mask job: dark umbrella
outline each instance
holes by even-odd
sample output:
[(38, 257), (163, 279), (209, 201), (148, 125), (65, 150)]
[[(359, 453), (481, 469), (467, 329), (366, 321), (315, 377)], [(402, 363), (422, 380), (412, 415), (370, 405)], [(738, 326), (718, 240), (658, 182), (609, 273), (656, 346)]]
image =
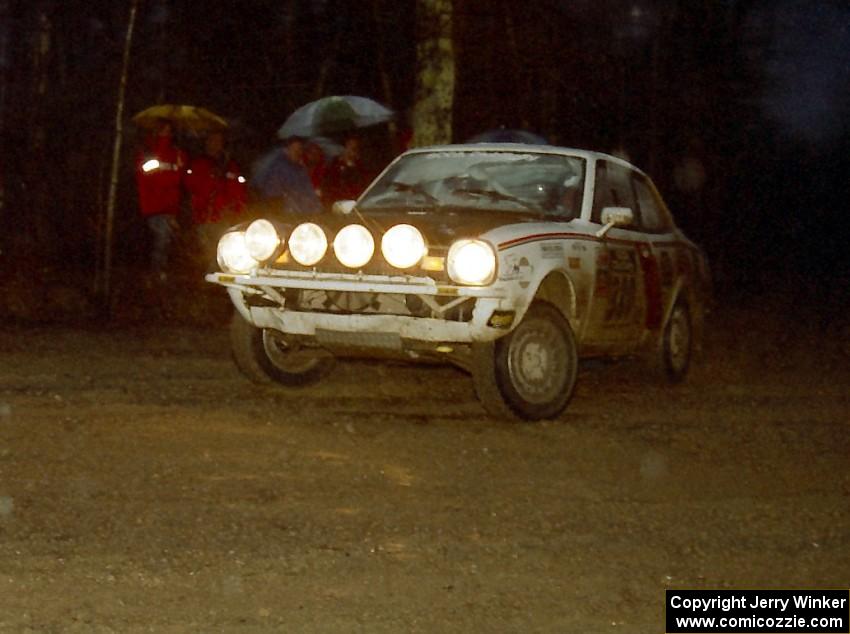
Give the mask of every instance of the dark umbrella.
[(370, 98), (355, 96), (329, 96), (309, 103), (299, 108), (290, 115), (278, 131), (278, 136), (283, 139), (294, 136), (307, 137), (333, 135), (386, 122), (393, 118), (394, 112)]
[(537, 134), (525, 130), (500, 128), (490, 130), (479, 134), (469, 139), (466, 143), (517, 143), (541, 145), (549, 144), (545, 138)]

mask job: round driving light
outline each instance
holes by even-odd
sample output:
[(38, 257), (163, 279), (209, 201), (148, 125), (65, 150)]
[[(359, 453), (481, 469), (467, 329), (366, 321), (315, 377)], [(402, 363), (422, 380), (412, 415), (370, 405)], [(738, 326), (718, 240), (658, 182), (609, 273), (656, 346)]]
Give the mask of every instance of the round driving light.
[(280, 245), (281, 240), (274, 226), (270, 221), (263, 219), (259, 219), (251, 223), (245, 231), (245, 241), (248, 253), (257, 261), (264, 261), (272, 257)]
[(248, 253), (244, 232), (229, 232), (224, 234), (218, 242), (217, 251), (217, 260), (222, 269), (228, 272), (235, 273), (247, 273), (258, 265), (258, 262)]
[(293, 258), (300, 264), (304, 266), (311, 266), (317, 263), (324, 257), (328, 245), (326, 236), (321, 227), (314, 223), (302, 223), (296, 227), (289, 238), (289, 251)]
[(488, 243), (478, 240), (465, 239), (455, 242), (450, 248), (447, 260), (447, 269), (450, 277), (456, 282), (469, 285), (485, 285), (491, 282), (495, 273), (496, 261), (494, 250)]
[(388, 263), (397, 268), (404, 269), (414, 266), (427, 254), (427, 248), (423, 236), (418, 229), (408, 224), (400, 224), (394, 226), (383, 235), (381, 246), (382, 254)]
[(374, 240), (370, 232), (364, 226), (357, 224), (351, 224), (340, 230), (333, 242), (334, 251), (338, 260), (345, 266), (351, 268), (358, 268), (368, 263), (374, 252)]

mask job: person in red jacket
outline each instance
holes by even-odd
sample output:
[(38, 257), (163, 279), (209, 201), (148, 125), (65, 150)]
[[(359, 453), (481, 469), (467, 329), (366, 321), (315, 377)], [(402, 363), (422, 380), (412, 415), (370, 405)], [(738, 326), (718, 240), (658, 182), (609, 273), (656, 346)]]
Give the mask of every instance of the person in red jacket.
[(324, 151), (320, 145), (314, 141), (308, 140), (304, 146), (304, 153), (302, 161), (307, 169), (314, 189), (318, 195), (321, 195), (321, 184), (327, 167), (327, 163)]
[(345, 140), (343, 151), (333, 159), (325, 171), (321, 186), (322, 203), (329, 209), (336, 200), (354, 200), (360, 195), (371, 181), (372, 175), (367, 169), (363, 162), (361, 154), (361, 142), (359, 137), (352, 135)]
[(225, 137), (223, 132), (213, 131), (206, 136), (204, 153), (195, 157), (191, 161), (185, 182), (191, 198), (192, 220), (198, 242), (205, 262), (214, 261), (217, 243), (224, 228), (243, 212), (247, 197), (246, 182), (237, 163), (231, 159), (225, 149)]
[(136, 155), (135, 170), (140, 213), (144, 219), (152, 237), (150, 265), (153, 273), (161, 280), (165, 279), (171, 245), (177, 228), (182, 196), (182, 187), (187, 161), (187, 154), (174, 143), (174, 128), (172, 122), (164, 119), (157, 122), (154, 132), (147, 138), (141, 151)]

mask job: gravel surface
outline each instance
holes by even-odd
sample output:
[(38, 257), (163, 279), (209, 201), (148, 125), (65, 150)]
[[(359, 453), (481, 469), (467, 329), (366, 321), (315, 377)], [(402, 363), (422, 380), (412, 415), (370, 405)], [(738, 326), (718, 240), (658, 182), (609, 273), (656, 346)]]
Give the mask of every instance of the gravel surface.
[(740, 312), (713, 319), (704, 357), (685, 384), (673, 389), (655, 381), (637, 362), (585, 364), (574, 400), (560, 421), (533, 425), (507, 423), (486, 417), (465, 374), (451, 368), (348, 362), (321, 384), (296, 391), (254, 386), (238, 375), (230, 360), (224, 327), (162, 322), (97, 329), (62, 326), (18, 327), (0, 332), (0, 631), (19, 632), (663, 632), (664, 588), (850, 588), (850, 364), (842, 347), (813, 328), (808, 338), (766, 321), (762, 313)]

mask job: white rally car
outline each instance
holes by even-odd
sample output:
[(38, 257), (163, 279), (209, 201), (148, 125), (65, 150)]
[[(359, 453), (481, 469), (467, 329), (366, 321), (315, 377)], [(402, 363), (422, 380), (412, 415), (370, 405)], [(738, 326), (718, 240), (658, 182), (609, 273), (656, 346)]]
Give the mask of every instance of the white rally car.
[(707, 263), (701, 251), (677, 229), (664, 202), (646, 174), (625, 161), (600, 153), (548, 146), (509, 144), (445, 145), (411, 150), (392, 162), (357, 201), (337, 202), (333, 213), (311, 216), (278, 213), (228, 230), (218, 244), (219, 271), (206, 278), (226, 287), (237, 310), (231, 325), (232, 352), (238, 366), (250, 379), (293, 386), (317, 381), (331, 370), (336, 358), (355, 355), (453, 363), (471, 373), (477, 394), (489, 413), (511, 419), (534, 420), (555, 418), (566, 408), (573, 391), (580, 357), (646, 354), (674, 382), (684, 378), (701, 331), (709, 283)]

